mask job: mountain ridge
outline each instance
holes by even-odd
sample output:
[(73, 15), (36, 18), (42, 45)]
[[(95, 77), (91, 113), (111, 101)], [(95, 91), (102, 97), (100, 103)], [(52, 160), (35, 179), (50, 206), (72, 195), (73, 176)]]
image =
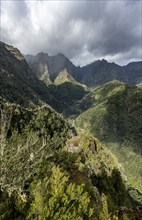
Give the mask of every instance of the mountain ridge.
[[(77, 81), (90, 87), (95, 87), (103, 84), (115, 79), (120, 80), (126, 83), (131, 84), (137, 84), (141, 82), (142, 80), (142, 73), (141, 75), (142, 67), (142, 61), (133, 62), (126, 64), (128, 65), (121, 66), (117, 64), (114, 62), (108, 62), (108, 61), (104, 59), (95, 61), (85, 66), (79, 67), (81, 66), (76, 66), (67, 58), (62, 54), (58, 54), (54, 56), (49, 56), (48, 54), (44, 53), (40, 53), (36, 55), (35, 56), (31, 55), (25, 55), (25, 57), (29, 65), (37, 74), (38, 75), (42, 75), (42, 72), (38, 70), (39, 65), (45, 63), (48, 67), (49, 76), (52, 82), (54, 81), (58, 74), (66, 68), (70, 75)], [(30, 56), (33, 58), (31, 60)], [(40, 58), (38, 59), (39, 54)], [(59, 63), (60, 60), (60, 65)]]
[[(1, 198), (0, 205), (0, 219), (4, 220), (11, 219), (16, 220), (48, 219), (80, 219), (97, 220), (125, 218), (133, 220), (137, 215), (139, 220), (142, 214), (137, 207), (142, 203), (141, 194), (133, 185), (129, 185), (127, 174), (112, 155), (106, 147), (101, 144), (99, 140), (90, 134), (87, 130), (87, 126), (79, 132), (73, 127), (74, 121), (66, 120), (54, 110), (58, 110), (61, 113), (73, 107), (81, 117), (84, 112), (97, 108), (97, 112), (87, 115), (87, 121), (91, 124), (90, 118), (99, 118), (93, 124), (102, 135), (107, 127), (107, 122), (110, 122), (107, 131), (123, 131), (119, 133), (120, 137), (124, 132), (124, 137), (133, 138), (134, 134), (138, 133), (135, 139), (135, 143), (139, 143), (141, 137), (139, 133), (141, 112), (141, 90), (134, 86), (129, 86), (122, 82), (116, 80), (90, 91), (85, 91), (83, 87), (69, 81), (62, 82), (58, 86), (53, 83), (48, 85), (40, 81), (34, 71), (31, 70), (19, 50), (11, 46), (1, 43), (0, 72), (0, 113), (0, 152), (2, 171), (0, 178), (0, 194)], [(40, 70), (43, 71), (48, 81), (48, 72), (51, 67), (54, 71), (56, 68), (56, 62), (52, 62), (49, 69), (47, 63), (39, 63)], [(108, 111), (110, 113), (108, 120), (101, 120), (101, 117)], [(63, 64), (65, 58), (62, 54), (58, 54), (58, 62), (61, 58)], [(130, 113), (130, 121), (127, 116), (126, 111)], [(107, 61), (102, 61), (105, 69)], [(38, 54), (43, 60), (44, 54)], [(137, 156), (131, 153), (130, 158)], [(61, 65), (57, 65), (57, 69), (61, 69)], [(85, 116), (81, 121), (81, 124), (86, 119)], [(71, 78), (71, 73), (67, 74)], [(125, 210), (121, 209), (122, 205)], [(139, 157), (135, 158), (139, 161)]]
[[(57, 86), (51, 84), (49, 87), (42, 81), (38, 78), (36, 74), (31, 70), (26, 61), (18, 49), (17, 49), (12, 46), (2, 43), (0, 43), (0, 49), (1, 53), (0, 60), (0, 65), (1, 69), (0, 74), (0, 90), (1, 96), (11, 102), (15, 102), (22, 105), (33, 105), (37, 104), (42, 105), (40, 104), (46, 103), (59, 112), (60, 112), (68, 106), (67, 94), (73, 94), (71, 101), (71, 104), (75, 100), (81, 99), (86, 93), (86, 92), (82, 86), (77, 85), (70, 83), (65, 83), (65, 85)], [(42, 69), (47, 77), (46, 79), (48, 80), (48, 70), (45, 65)], [(62, 95), (61, 86), (67, 92)], [(58, 100), (59, 95), (64, 98)], [(75, 94), (74, 89), (78, 92)], [(20, 59), (17, 59), (17, 56), (20, 57)], [(58, 92), (55, 92), (57, 88)], [(54, 86), (54, 91), (52, 90)], [(59, 90), (61, 92), (58, 94)]]
[[(60, 53), (56, 54), (58, 55), (50, 56), (46, 53), (41, 52), (34, 56), (32, 55), (26, 55), (24, 56), (28, 63), (31, 68), (39, 75), (43, 74), (38, 70), (39, 61), (40, 62), (46, 64), (48, 67), (49, 72), (53, 74), (50, 74), (51, 81), (54, 81), (57, 76), (59, 73), (59, 72), (63, 71), (64, 68), (68, 68), (67, 69), (71, 75), (76, 69), (76, 68), (69, 59), (64, 56), (64, 55)], [(35, 63), (34, 61), (35, 58)]]
[[(115, 80), (105, 84), (93, 90), (82, 99), (75, 108), (77, 115), (72, 116), (74, 120), (76, 127), (81, 128), (88, 130), (95, 136), (104, 143), (107, 148), (113, 152), (125, 169), (129, 179), (133, 185), (134, 184), (142, 193), (141, 182), (141, 169), (139, 166), (139, 162), (141, 161), (142, 139), (142, 90), (136, 86), (130, 86), (124, 83)], [(90, 102), (87, 102), (89, 98)], [(84, 107), (86, 103), (86, 109)], [(131, 161), (130, 163), (127, 161)]]
[[(76, 133), (75, 129), (65, 122), (63, 118), (53, 110), (46, 105), (31, 109), (26, 109), (11, 103), (5, 103), (0, 98), (0, 110), (5, 117), (0, 117), (0, 126), (4, 132), (0, 137), (4, 141), (3, 150), (0, 155), (3, 159), (1, 164), (2, 168), (2, 174), (0, 177), (0, 182), (1, 186), (0, 191), (1, 198), (0, 205), (1, 208), (0, 217), (4, 220), (11, 218), (16, 220), (17, 218), (24, 219), (28, 219), (32, 220), (35, 215), (40, 219), (48, 216), (52, 218), (58, 214), (59, 218), (65, 216), (68, 220), (68, 215), (76, 217), (81, 216), (83, 220), (84, 212), (88, 219), (97, 220), (99, 215), (100, 220), (106, 219), (106, 217), (113, 215), (116, 210), (121, 206), (127, 207), (128, 211), (133, 204), (140, 204), (132, 198), (126, 187), (125, 182), (112, 156), (105, 149), (98, 140), (85, 131), (79, 134)], [(68, 201), (71, 208), (68, 213)], [(51, 211), (46, 211), (45, 207), (49, 207)], [(72, 202), (75, 200), (75, 204)], [(85, 212), (83, 208), (85, 206)]]

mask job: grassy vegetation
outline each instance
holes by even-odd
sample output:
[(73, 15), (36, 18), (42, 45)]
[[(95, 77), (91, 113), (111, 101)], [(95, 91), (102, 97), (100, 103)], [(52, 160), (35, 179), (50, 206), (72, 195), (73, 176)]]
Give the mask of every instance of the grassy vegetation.
[[(86, 220), (127, 219), (132, 220), (141, 218), (141, 210), (133, 207), (142, 204), (142, 195), (138, 190), (142, 190), (139, 185), (141, 180), (141, 171), (139, 166), (139, 162), (141, 158), (142, 128), (142, 90), (135, 86), (128, 86), (121, 82), (115, 80), (91, 91), (87, 91), (64, 70), (55, 80), (57, 85), (53, 84), (47, 86), (43, 83), (32, 73), (20, 52), (11, 46), (1, 43), (1, 66), (0, 79), (1, 88), (0, 107), (0, 166), (1, 170), (0, 181), (0, 219), (27, 220), (66, 219)], [(56, 112), (47, 104), (49, 104), (58, 111), (63, 113), (66, 117), (71, 116), (70, 121), (78, 127), (79, 133)], [(49, 84), (49, 76), (47, 66), (40, 66), (40, 71), (44, 72), (43, 79)], [(98, 137), (108, 148), (104, 147), (95, 136)], [(7, 100), (20, 104), (19, 105), (7, 102)], [(93, 136), (87, 131), (90, 130)]]
[(1, 118), (0, 122), (1, 132), (0, 138), (1, 148), (1, 164), (0, 191), (2, 199), (0, 203), (0, 219), (5, 220), (10, 218), (22, 220), (25, 219), (60, 219), (64, 216), (64, 219), (89, 219), (93, 220), (111, 218), (113, 214), (120, 206), (131, 207), (131, 202), (122, 177), (114, 160), (97, 139), (93, 138), (88, 132), (82, 132), (78, 136), (75, 130), (61, 118), (58, 114), (48, 107), (44, 106), (32, 109), (25, 109), (14, 104), (4, 103), (1, 99)]
[(133, 150), (133, 148), (129, 145), (130, 146), (121, 145), (117, 143), (115, 143), (105, 142), (105, 144), (111, 152), (115, 155), (117, 155), (117, 159), (122, 166), (122, 171), (126, 177), (126, 181), (127, 179), (131, 185), (138, 189), (142, 192), (142, 188), (141, 184), (142, 180), (141, 165), (142, 161), (141, 154), (139, 154)]
[(79, 84), (68, 72), (66, 68), (64, 70), (60, 72), (54, 81), (55, 84), (57, 85), (61, 84), (65, 82), (70, 82), (74, 84)]
[(41, 63), (39, 65), (39, 72), (42, 73), (39, 77), (41, 81), (42, 80), (47, 86), (53, 83), (51, 81), (50, 79), (48, 70), (47, 65), (45, 65)]
[(142, 191), (141, 184), (142, 179), (140, 161), (141, 163), (141, 151), (142, 135), (141, 131), (142, 127), (142, 91), (136, 87), (130, 87), (124, 84), (117, 81), (113, 81), (103, 86), (92, 91), (91, 95), (86, 95), (92, 97), (90, 107), (76, 118), (75, 123), (77, 127), (88, 129), (92, 134), (100, 139), (111, 151), (118, 159), (119, 163), (121, 163), (124, 169), (127, 176), (128, 180), (133, 186)]
[[(1, 56), (0, 59), (0, 69), (1, 67), (0, 76), (0, 96), (10, 102), (13, 102), (25, 107), (29, 107), (31, 105), (43, 105), (44, 102), (54, 108), (58, 112), (63, 112), (67, 108), (72, 105), (77, 101), (83, 98), (83, 97), (87, 92), (82, 85), (77, 83), (69, 74), (66, 76), (72, 79), (71, 82), (65, 82), (59, 85), (55, 85), (50, 81), (49, 76), (48, 68), (46, 64), (40, 63), (38, 67), (39, 69), (39, 75), (40, 81), (34, 72), (30, 69), (25, 60), (22, 54), (15, 48), (2, 43), (0, 43)], [(19, 54), (15, 56), (14, 54)], [(19, 60), (19, 56), (21, 57)], [(45, 83), (41, 82), (44, 81)]]

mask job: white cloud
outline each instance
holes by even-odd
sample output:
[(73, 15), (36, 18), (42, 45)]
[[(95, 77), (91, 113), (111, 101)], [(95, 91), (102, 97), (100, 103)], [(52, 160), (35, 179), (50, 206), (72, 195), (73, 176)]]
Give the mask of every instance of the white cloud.
[(141, 8), (140, 6), (141, 2), (117, 1), (113, 2), (113, 1), (68, 1), (1, 1), (1, 40), (7, 43), (15, 45), (17, 47), (25, 54), (29, 53), (34, 54), (43, 51), (53, 55), (59, 52), (63, 53), (70, 59), (76, 63), (82, 65), (93, 61), (102, 57), (112, 61), (123, 62), (123, 63), (127, 60), (133, 60), (140, 59), (141, 53), (140, 55), (141, 44), (140, 40), (142, 35), (140, 27), (141, 25)]

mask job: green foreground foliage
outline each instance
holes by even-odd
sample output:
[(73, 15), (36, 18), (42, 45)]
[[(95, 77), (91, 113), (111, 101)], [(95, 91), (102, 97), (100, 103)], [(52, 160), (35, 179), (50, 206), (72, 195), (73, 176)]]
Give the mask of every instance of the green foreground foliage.
[(0, 209), (0, 219), (3, 220), (11, 219), (16, 220), (29, 220), (36, 219), (40, 220), (49, 219), (71, 219), (82, 220), (87, 219), (98, 220), (114, 219), (114, 213), (122, 206), (128, 209), (131, 207), (130, 197), (125, 187), (124, 181), (113, 159), (100, 143), (98, 140), (93, 138), (89, 133), (83, 132), (78, 136), (75, 130), (68, 124), (56, 113), (47, 106), (39, 107), (36, 109), (25, 109), (13, 104), (5, 103), (1, 101), (1, 134), (0, 138), (1, 148), (1, 163), (0, 192), (1, 196)]
[[(0, 98), (0, 206), (0, 220), (45, 220), (43, 219), (52, 220), (72, 219), (79, 220), (115, 220), (113, 219), (131, 220), (142, 219), (142, 212), (140, 207), (138, 207), (141, 202), (141, 196), (138, 191), (129, 185), (128, 188), (127, 176), (114, 157), (100, 143), (97, 139), (92, 137), (89, 133), (82, 131), (78, 135), (74, 128), (52, 109), (47, 104), (43, 106), (43, 103), (47, 103), (67, 117), (80, 115), (76, 121), (77, 125), (82, 128), (89, 129), (93, 134), (106, 143), (112, 148), (114, 153), (118, 151), (119, 158), (123, 159), (122, 155), (126, 153), (124, 159), (126, 163), (129, 157), (132, 162), (127, 173), (135, 174), (133, 180), (138, 177), (139, 170), (135, 171), (139, 154), (141, 141), (141, 106), (141, 90), (136, 87), (131, 87), (117, 81), (111, 82), (90, 92), (84, 87), (73, 79), (66, 71), (61, 72), (56, 79), (56, 85), (50, 82), (47, 64), (40, 66), (40, 71), (44, 73), (40, 79), (46, 82), (47, 86), (37, 78), (28, 66), (22, 54), (15, 48), (0, 42), (1, 55), (0, 64), (1, 69), (0, 74), (0, 92), (2, 97), (8, 101), (17, 103), (28, 108), (23, 108), (18, 105), (9, 103)], [(138, 180), (132, 183), (137, 188)], [(117, 143), (124, 149), (118, 150)], [(114, 141), (116, 141), (115, 147), (113, 147)]]
[[(137, 188), (138, 190), (142, 192), (141, 181), (142, 181), (141, 168), (140, 164), (141, 164), (142, 137), (142, 90), (134, 86), (129, 86), (119, 81), (113, 81), (104, 85), (93, 90), (91, 94), (86, 96), (86, 99), (83, 99), (78, 106), (82, 109), (83, 112), (75, 119), (75, 125), (79, 128), (83, 128), (90, 131), (93, 135), (101, 140), (107, 147), (117, 158), (118, 162), (122, 164), (122, 173), (125, 173), (126, 178), (130, 182), (132, 186)], [(85, 106), (85, 102), (87, 106), (87, 110), (83, 110), (81, 106)], [(90, 99), (90, 103), (86, 100)]]

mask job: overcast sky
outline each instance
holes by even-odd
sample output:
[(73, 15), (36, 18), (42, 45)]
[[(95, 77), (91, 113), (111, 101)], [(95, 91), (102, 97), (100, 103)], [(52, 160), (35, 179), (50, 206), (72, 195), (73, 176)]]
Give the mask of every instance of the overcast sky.
[(111, 62), (115, 62), (119, 64), (123, 65), (132, 61), (141, 60), (142, 47), (141, 43), (142, 31), (141, 17), (142, 11), (142, 2), (134, 0), (123, 0), (93, 1), (72, 1), (59, 1), (51, 0), (53, 1), (43, 0), (39, 1), (33, 0), (21, 1), (23, 0), (1, 0), (1, 40), (6, 43), (11, 44), (19, 48), (23, 54), (35, 54), (42, 51), (46, 52), (50, 55), (54, 55), (60, 52), (64, 54), (77, 65), (84, 65), (94, 61), (95, 60), (104, 58)]

